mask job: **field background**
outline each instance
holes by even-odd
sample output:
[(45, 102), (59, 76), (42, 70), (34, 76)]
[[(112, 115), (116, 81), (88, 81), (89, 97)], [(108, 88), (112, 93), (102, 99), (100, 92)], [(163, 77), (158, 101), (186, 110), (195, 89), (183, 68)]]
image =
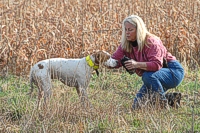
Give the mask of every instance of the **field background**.
[[(60, 0), (56, 1), (50, 0), (0, 0), (0, 73), (1, 77), (0, 82), (0, 132), (104, 132), (192, 132), (196, 131), (200, 132), (200, 73), (199, 69), (200, 59), (200, 0)], [(164, 110), (145, 109), (138, 112), (130, 112), (131, 104), (135, 94), (142, 84), (140, 78), (135, 75), (131, 76), (123, 71), (113, 72), (112, 70), (100, 69), (100, 78), (94, 74), (88, 89), (89, 99), (95, 108), (89, 112), (80, 109), (79, 99), (75, 90), (61, 84), (57, 81), (54, 82), (53, 93), (53, 97), (47, 110), (36, 110), (37, 89), (30, 99), (26, 94), (29, 88), (28, 78), (30, 69), (32, 65), (40, 60), (54, 57), (77, 58), (85, 56), (92, 53), (96, 50), (105, 50), (112, 54), (120, 43), (121, 31), (121, 24), (124, 18), (131, 14), (136, 14), (143, 18), (149, 31), (159, 36), (167, 48), (183, 65), (185, 69), (186, 75), (182, 84), (174, 90), (183, 93), (182, 106), (179, 110), (170, 109)]]
[(82, 57), (86, 54), (91, 53), (95, 50), (105, 50), (111, 53), (115, 51), (120, 42), (121, 32), (121, 24), (124, 18), (132, 14), (140, 15), (144, 20), (149, 31), (155, 34), (161, 38), (164, 44), (179, 60), (192, 69), (197, 69), (200, 62), (200, 39), (200, 4), (199, 0), (142, 0), (144, 1), (136, 0), (61, 0), (57, 1), (49, 0), (23, 0), (4, 0), (0, 2), (1, 13), (0, 11), (0, 39), (1, 43), (0, 50), (0, 64), (2, 73), (8, 71), (21, 76), (28, 74), (31, 66), (40, 60), (53, 57), (62, 57), (69, 58)]

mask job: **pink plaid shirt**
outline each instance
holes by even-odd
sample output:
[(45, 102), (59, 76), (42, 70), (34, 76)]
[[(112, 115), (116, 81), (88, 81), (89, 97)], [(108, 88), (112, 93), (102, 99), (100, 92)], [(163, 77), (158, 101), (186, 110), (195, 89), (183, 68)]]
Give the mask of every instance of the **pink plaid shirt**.
[(143, 51), (138, 51), (138, 47), (133, 47), (133, 52), (129, 53), (122, 49), (121, 45), (119, 46), (117, 50), (113, 53), (112, 58), (118, 60), (119, 64), (117, 67), (117, 68), (122, 66), (122, 64), (120, 62), (124, 55), (139, 62), (147, 62), (147, 70), (144, 70), (137, 68), (135, 71), (137, 75), (142, 76), (142, 74), (146, 71), (157, 71), (162, 68), (163, 60), (163, 58), (166, 58), (168, 62), (176, 59), (172, 54), (168, 52), (166, 48), (162, 43), (162, 41), (154, 37), (149, 37), (147, 40), (148, 46), (144, 46), (142, 50)]

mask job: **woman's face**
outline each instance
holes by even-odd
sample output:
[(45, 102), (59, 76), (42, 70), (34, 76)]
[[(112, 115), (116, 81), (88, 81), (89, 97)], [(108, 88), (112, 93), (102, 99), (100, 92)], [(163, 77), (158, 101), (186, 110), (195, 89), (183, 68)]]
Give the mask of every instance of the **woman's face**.
[(137, 30), (134, 25), (128, 22), (125, 22), (125, 29), (126, 37), (128, 41), (135, 41), (136, 39)]

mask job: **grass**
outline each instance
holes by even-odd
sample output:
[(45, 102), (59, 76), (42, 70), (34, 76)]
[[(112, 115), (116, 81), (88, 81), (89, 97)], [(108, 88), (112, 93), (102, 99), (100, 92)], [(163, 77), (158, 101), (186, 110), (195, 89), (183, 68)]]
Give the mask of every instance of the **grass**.
[(161, 132), (165, 133), (172, 132), (192, 132), (190, 131), (200, 132), (200, 85), (199, 81), (200, 76), (199, 73), (192, 72), (188, 72), (184, 80), (179, 87), (169, 91), (178, 91), (182, 93), (181, 108), (177, 109), (169, 108), (171, 109), (156, 109), (150, 108), (137, 111), (131, 112), (131, 107), (134, 96), (142, 84), (141, 78), (135, 75), (130, 75), (122, 71), (121, 73), (110, 70), (101, 70), (99, 78), (94, 74), (89, 85), (88, 90), (89, 99), (93, 106), (93, 110), (82, 110), (79, 98), (74, 88), (70, 88), (62, 84), (58, 81), (54, 81), (52, 89), (53, 91), (53, 95), (46, 109), (36, 110), (37, 92), (35, 88), (32, 97), (27, 96), (29, 89), (29, 83), (28, 78), (18, 77), (10, 75), (0, 79), (0, 132), (89, 132), (93, 133), (116, 132)]

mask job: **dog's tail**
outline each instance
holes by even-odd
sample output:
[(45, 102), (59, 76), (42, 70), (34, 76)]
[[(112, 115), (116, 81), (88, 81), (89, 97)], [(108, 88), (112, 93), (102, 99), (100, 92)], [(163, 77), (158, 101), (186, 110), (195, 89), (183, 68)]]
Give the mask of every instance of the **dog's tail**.
[(34, 82), (33, 76), (34, 76), (32, 72), (32, 71), (31, 69), (30, 76), (30, 80), (29, 78), (30, 82), (30, 92), (29, 92), (26, 94), (31, 96), (32, 93), (34, 88), (33, 84)]

